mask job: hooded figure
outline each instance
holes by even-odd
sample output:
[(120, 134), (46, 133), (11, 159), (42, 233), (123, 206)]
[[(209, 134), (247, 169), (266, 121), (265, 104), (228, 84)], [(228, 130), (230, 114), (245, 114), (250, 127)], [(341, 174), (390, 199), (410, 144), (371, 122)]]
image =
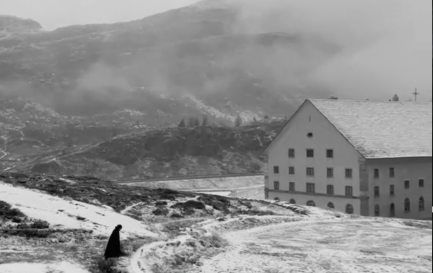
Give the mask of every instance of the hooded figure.
[(123, 252), (121, 251), (120, 240), (120, 231), (122, 228), (121, 224), (120, 226), (119, 224), (114, 230), (111, 235), (108, 242), (104, 256), (105, 256), (105, 259), (112, 258), (117, 258), (123, 255)]

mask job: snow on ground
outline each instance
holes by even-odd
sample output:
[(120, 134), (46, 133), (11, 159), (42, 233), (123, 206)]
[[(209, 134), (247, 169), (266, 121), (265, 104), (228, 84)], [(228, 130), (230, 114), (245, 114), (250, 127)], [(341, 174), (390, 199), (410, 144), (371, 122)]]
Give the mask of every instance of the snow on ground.
[[(165, 244), (165, 242), (156, 242), (151, 244), (143, 246), (134, 253), (131, 258), (130, 261), (128, 268), (128, 272), (133, 273), (151, 273), (152, 271), (149, 260), (149, 255), (148, 255), (151, 251), (152, 249), (156, 248)], [(144, 261), (143, 259), (143, 255), (146, 255), (146, 259)]]
[(46, 264), (38, 263), (18, 263), (4, 264), (0, 264), (0, 272), (3, 273), (88, 273), (88, 271), (82, 268), (78, 265), (65, 262), (61, 262), (59, 263)]
[(95, 234), (109, 235), (117, 224), (122, 224), (123, 228), (122, 233), (128, 236), (134, 236), (157, 237), (155, 233), (148, 231), (146, 226), (142, 223), (136, 220), (116, 212), (112, 209), (105, 207), (100, 207), (84, 203), (52, 196), (48, 194), (20, 187), (16, 187), (0, 182), (0, 200), (4, 201), (17, 208), (29, 217), (47, 221), (53, 226), (57, 226), (65, 228), (78, 229), (93, 230)]
[(226, 252), (204, 262), (203, 268), (196, 272), (205, 273), (227, 273), (231, 272), (246, 273), (261, 273), (265, 272), (282, 273), (354, 273), (358, 272), (379, 273), (394, 273), (409, 272), (426, 273), (432, 271), (432, 230), (410, 227), (398, 221), (369, 218), (352, 219), (347, 218), (329, 221), (318, 221), (283, 224), (230, 233), (225, 236), (232, 245)]

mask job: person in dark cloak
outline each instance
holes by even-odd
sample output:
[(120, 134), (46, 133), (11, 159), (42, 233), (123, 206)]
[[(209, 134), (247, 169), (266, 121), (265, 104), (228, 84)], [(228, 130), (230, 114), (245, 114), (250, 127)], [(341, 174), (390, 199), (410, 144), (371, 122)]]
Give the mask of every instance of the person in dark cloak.
[(104, 255), (105, 259), (114, 258), (118, 258), (124, 255), (124, 254), (121, 249), (120, 240), (120, 231), (122, 228), (121, 224), (120, 226), (119, 224), (114, 230), (111, 235), (108, 242)]

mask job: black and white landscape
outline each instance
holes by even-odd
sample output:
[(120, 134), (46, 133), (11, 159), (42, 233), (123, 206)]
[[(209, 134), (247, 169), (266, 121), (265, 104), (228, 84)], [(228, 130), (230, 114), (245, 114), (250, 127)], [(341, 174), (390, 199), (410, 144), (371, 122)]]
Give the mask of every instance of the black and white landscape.
[[(432, 222), (428, 221), (348, 215), (338, 211), (292, 204), (278, 200), (265, 200), (266, 150), (306, 98), (432, 104), (431, 2), (396, 0), (326, 0), (223, 0), (111, 1), (0, 0), (0, 273), (7, 273), (188, 273), (253, 273), (320, 272), (333, 273), (432, 272)], [(110, 234), (118, 224), (122, 224), (121, 241), (125, 257), (104, 260), (103, 254)], [(428, 135), (432, 128), (419, 128)], [(427, 178), (427, 189), (433, 183)]]

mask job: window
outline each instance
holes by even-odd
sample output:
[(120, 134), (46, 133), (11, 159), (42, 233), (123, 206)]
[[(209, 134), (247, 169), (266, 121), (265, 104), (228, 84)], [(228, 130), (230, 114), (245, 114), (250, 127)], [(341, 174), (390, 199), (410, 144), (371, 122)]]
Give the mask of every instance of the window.
[(419, 182), (419, 186), (420, 188), (424, 188), (425, 186), (425, 180), (424, 179), (420, 179)]
[(278, 166), (274, 166), (273, 170), (274, 172), (274, 174), (279, 174), (279, 167)]
[(307, 193), (315, 193), (315, 184), (313, 183), (307, 183)]
[(316, 207), (316, 205), (314, 201), (308, 201), (307, 204), (307, 206), (314, 207)]
[(419, 211), (421, 212), (425, 211), (425, 200), (422, 196), (419, 200)]
[(380, 207), (381, 206), (377, 205), (375, 207), (375, 214), (376, 218), (378, 216), (380, 216)]
[(333, 185), (328, 185), (327, 188), (327, 194), (330, 195), (334, 195), (335, 191), (335, 189)]
[(289, 167), (289, 175), (295, 175), (295, 167)]
[(374, 186), (374, 196), (376, 197), (380, 197), (380, 187), (376, 186), (375, 188)]
[(276, 191), (280, 190), (280, 183), (277, 181), (275, 181), (274, 184), (274, 190), (278, 190)]
[(313, 138), (314, 136), (315, 135), (311, 132), (310, 131), (307, 135), (308, 138)]
[(395, 178), (395, 168), (390, 168), (389, 173), (390, 178)]
[(289, 185), (289, 191), (291, 192), (295, 192), (296, 190), (296, 186), (295, 182), (290, 182)]
[(326, 151), (327, 157), (327, 158), (332, 159), (330, 158), (334, 158), (334, 150), (333, 149), (329, 149)]
[(390, 194), (391, 196), (395, 196), (395, 185), (390, 185)]
[(307, 149), (306, 154), (307, 158), (314, 158), (315, 152), (314, 154), (314, 149)]
[(327, 203), (329, 204), (327, 205), (329, 209), (335, 209), (335, 207), (334, 203), (330, 202), (331, 203)]
[(410, 189), (410, 182), (411, 181), (407, 180), (403, 183), (405, 184), (405, 189)]
[(345, 192), (346, 194), (346, 196), (351, 197), (353, 197), (353, 187), (351, 186), (346, 186)]
[(390, 217), (395, 217), (396, 215), (396, 210), (395, 205), (393, 202), (390, 206)]
[(346, 206), (346, 213), (349, 214), (353, 214), (354, 213), (354, 209), (353, 205), (349, 204)]
[(290, 150), (289, 148), (288, 154), (289, 158), (295, 158), (296, 154), (295, 149), (291, 148)]
[(374, 169), (374, 177), (375, 179), (379, 179), (380, 177), (380, 170), (378, 169)]
[(345, 170), (345, 177), (349, 179), (353, 178), (353, 169), (349, 169), (349, 168)]
[(296, 200), (295, 199), (291, 199), (289, 203), (294, 205), (295, 203), (296, 205)]
[(309, 177), (314, 177), (315, 175), (315, 169), (310, 167), (306, 169), (306, 175)]
[(411, 211), (411, 203), (410, 199), (406, 198), (408, 199), (405, 199), (404, 208), (405, 212), (408, 213)]
[(327, 168), (327, 178), (334, 178), (334, 169), (332, 168)]

